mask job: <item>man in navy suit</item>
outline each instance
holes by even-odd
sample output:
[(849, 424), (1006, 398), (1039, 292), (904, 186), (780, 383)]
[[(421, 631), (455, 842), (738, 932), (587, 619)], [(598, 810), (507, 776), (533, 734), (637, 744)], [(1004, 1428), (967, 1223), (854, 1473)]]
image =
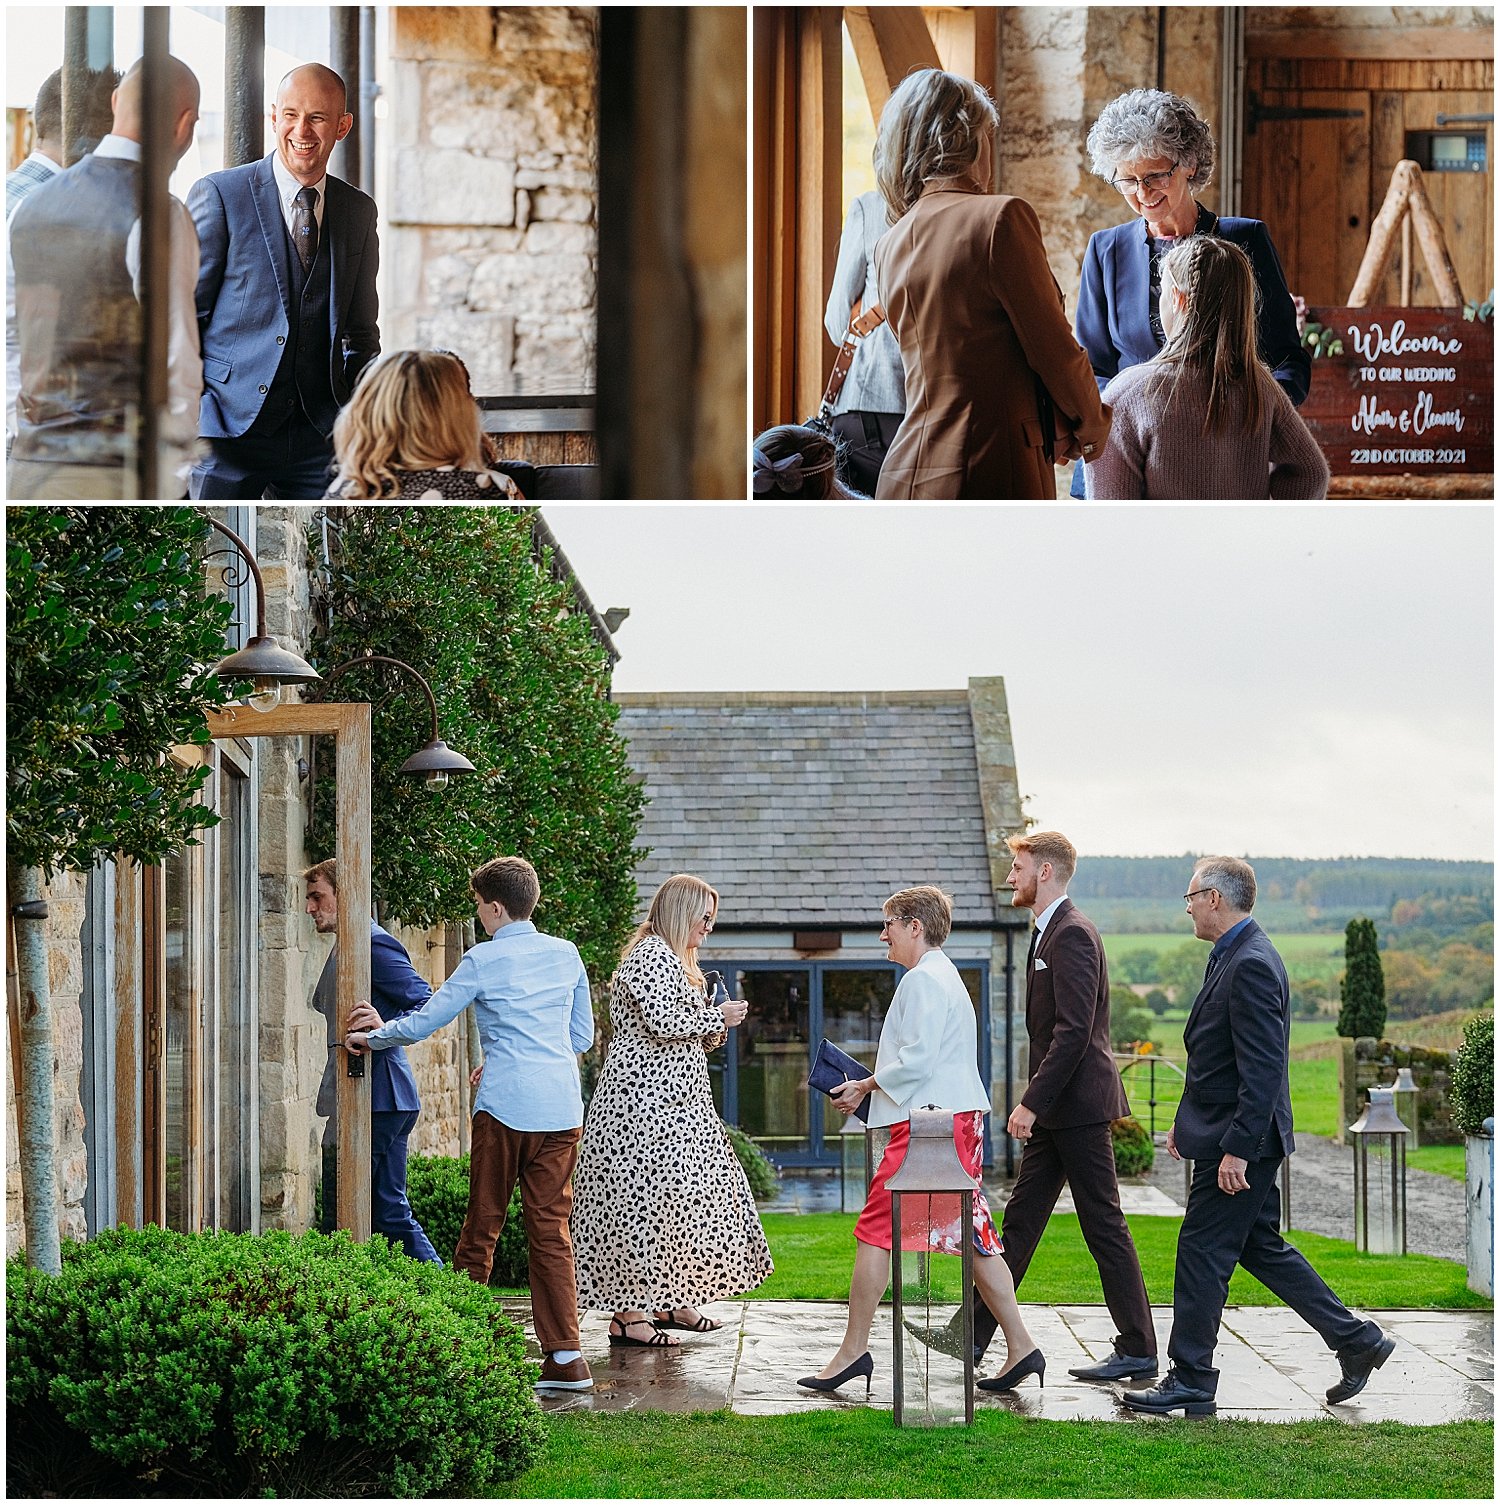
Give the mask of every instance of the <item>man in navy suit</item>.
[(1284, 964), (1263, 930), (1250, 916), (1257, 890), (1252, 867), (1239, 859), (1213, 856), (1197, 863), (1185, 900), (1198, 938), (1214, 942), (1202, 987), (1184, 1029), (1187, 1063), (1182, 1099), (1166, 1144), (1171, 1155), (1196, 1161), (1177, 1251), (1174, 1287), (1174, 1319), (1168, 1350), (1173, 1365), (1158, 1386), (1119, 1395), (1128, 1408), (1155, 1413), (1214, 1414), (1218, 1376), (1212, 1360), (1230, 1276), (1238, 1263), (1316, 1330), (1341, 1361), (1342, 1379), (1326, 1392), (1331, 1404), (1352, 1399), (1395, 1348), (1376, 1323), (1353, 1316), (1278, 1229), (1277, 1171), (1294, 1147), (1288, 1078), (1289, 990)]
[[(396, 1048), (376, 1056), (371, 1079), (371, 1222), (373, 1231), (400, 1243), (409, 1257), (433, 1263), (442, 1262), (409, 1205), (406, 1189), (407, 1142), (420, 1114), (421, 1105), (412, 1071), (403, 1050)], [(382, 1022), (400, 1018), (427, 1003), (432, 989), (417, 973), (406, 950), (394, 936), (371, 921), (371, 1002), (360, 1003), (350, 1012), (349, 1030), (378, 1028)], [(330, 953), (314, 994), (314, 1005), (327, 1019), (328, 1056), (317, 1099), (317, 1112), (327, 1119), (324, 1132), (323, 1230), (335, 1227), (336, 1191), (336, 1073), (339, 1061), (335, 988), (337, 947)], [(306, 870), (306, 911), (320, 934), (336, 934), (338, 922), (337, 862), (330, 858)]]
[(261, 161), (209, 175), (194, 185), (187, 200), (202, 246), (196, 298), (205, 372), (198, 430), (213, 452), (193, 470), (190, 488), (193, 499), (319, 499), (331, 481), (333, 423), (364, 367), (379, 353), (376, 207), (373, 199), (325, 172), (333, 148), (353, 126), (341, 77), (318, 63), (292, 69), (281, 82), (271, 114), (276, 149)]

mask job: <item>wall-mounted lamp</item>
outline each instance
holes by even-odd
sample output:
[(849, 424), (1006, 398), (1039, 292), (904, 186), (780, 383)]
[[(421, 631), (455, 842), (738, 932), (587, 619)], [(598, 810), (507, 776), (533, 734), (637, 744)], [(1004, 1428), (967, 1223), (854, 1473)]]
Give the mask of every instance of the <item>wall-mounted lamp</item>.
[(427, 681), (415, 668), (403, 661), (388, 656), (368, 654), (344, 662), (328, 672), (325, 682), (330, 683), (342, 672), (359, 665), (386, 663), (415, 676), (426, 697), (431, 715), (431, 735), (428, 741), (402, 764), (399, 771), (403, 774), (423, 776), (429, 789), (436, 791), (446, 786), (451, 776), (475, 771), (473, 764), (461, 754), (450, 748), (439, 736), (437, 708), (435, 698)]
[(257, 623), (255, 634), (244, 648), (221, 659), (211, 671), (218, 678), (233, 682), (252, 681), (252, 692), (243, 699), (247, 706), (258, 711), (271, 711), (281, 702), (283, 685), (317, 682), (321, 676), (304, 659), (280, 646), (266, 631), (264, 582), (260, 568), (253, 552), (241, 537), (211, 516), (200, 514), (205, 522), (231, 541), (247, 565), (255, 583)]

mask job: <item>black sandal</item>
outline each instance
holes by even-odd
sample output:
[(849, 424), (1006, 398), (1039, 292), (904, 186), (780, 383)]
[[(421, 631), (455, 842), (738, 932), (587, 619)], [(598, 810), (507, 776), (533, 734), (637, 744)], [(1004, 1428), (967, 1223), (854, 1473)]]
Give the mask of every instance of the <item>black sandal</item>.
[(695, 1324), (676, 1321), (673, 1311), (669, 1310), (665, 1317), (657, 1316), (654, 1323), (661, 1330), (671, 1329), (699, 1333), (705, 1333), (720, 1330), (723, 1326), (722, 1322), (715, 1321), (701, 1314)]
[[(610, 1320), (608, 1338), (611, 1346), (635, 1346), (651, 1348), (668, 1348), (681, 1346), (659, 1330), (656, 1324), (645, 1318), (624, 1322), (613, 1316)], [(633, 1326), (650, 1326), (653, 1330), (653, 1336), (649, 1339), (640, 1339), (629, 1336), (628, 1329)]]

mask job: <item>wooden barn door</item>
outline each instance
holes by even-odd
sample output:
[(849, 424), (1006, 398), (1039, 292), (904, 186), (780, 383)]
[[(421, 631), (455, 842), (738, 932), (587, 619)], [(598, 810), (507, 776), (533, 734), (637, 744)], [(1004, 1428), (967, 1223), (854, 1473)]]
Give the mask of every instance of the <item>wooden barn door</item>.
[[(1248, 60), (1242, 213), (1265, 220), (1284, 265), (1290, 290), (1314, 307), (1344, 304), (1396, 163), (1407, 154), (1408, 132), (1439, 129), (1439, 117), (1489, 116), (1493, 110), (1493, 60), (1456, 61), (1260, 57)], [(1466, 297), (1482, 301), (1493, 283), (1493, 123), (1472, 120), (1441, 128), (1485, 136), (1487, 159), (1484, 172), (1424, 172), (1428, 194), (1445, 230), (1450, 254)], [(1412, 304), (1431, 307), (1438, 301), (1419, 251), (1412, 250)], [(1399, 255), (1376, 303), (1400, 303)]]

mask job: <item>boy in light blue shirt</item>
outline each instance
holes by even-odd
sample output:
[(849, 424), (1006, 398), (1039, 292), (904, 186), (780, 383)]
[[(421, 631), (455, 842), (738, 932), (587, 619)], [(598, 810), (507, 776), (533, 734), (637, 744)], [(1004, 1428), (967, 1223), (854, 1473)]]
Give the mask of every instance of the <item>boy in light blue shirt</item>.
[(469, 1204), (453, 1264), (480, 1284), (487, 1284), (511, 1194), (519, 1180), (527, 1234), (533, 1319), (537, 1339), (545, 1355), (538, 1389), (588, 1390), (594, 1382), (580, 1351), (574, 1259), (569, 1227), (572, 1196), (571, 1178), (581, 1135), (583, 1107), (577, 1055), (593, 1044), (594, 1026), (588, 979), (575, 944), (538, 932), (530, 919), (541, 894), (536, 870), (521, 857), (501, 857), (484, 864), (470, 876), (477, 918), (490, 939), (468, 950), (449, 979), (421, 1007), (372, 1031), (350, 1031), (346, 1045), (353, 1055), (421, 1041), (473, 1005), (484, 1054), (484, 1070), (472, 1121)]

